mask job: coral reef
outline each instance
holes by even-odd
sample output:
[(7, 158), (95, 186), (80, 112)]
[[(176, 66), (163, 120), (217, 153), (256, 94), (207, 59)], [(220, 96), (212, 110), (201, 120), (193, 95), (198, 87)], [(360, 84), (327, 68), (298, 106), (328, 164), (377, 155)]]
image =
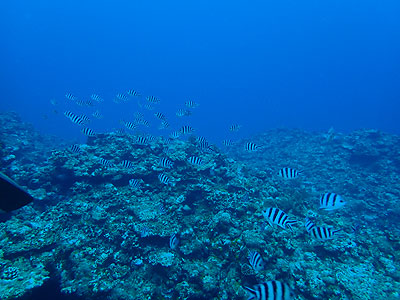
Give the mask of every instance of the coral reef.
[[(168, 141), (159, 137), (145, 144), (137, 144), (135, 136), (109, 133), (90, 137), (79, 154), (60, 149), (51, 152), (44, 163), (29, 171), (22, 162), (15, 164), (35, 182), (20, 179), (32, 194), (48, 199), (45, 206), (38, 201), (13, 213), (10, 219), (0, 224), (0, 299), (17, 298), (50, 278), (59, 278), (62, 293), (82, 295), (87, 299), (244, 299), (245, 293), (241, 287), (268, 280), (280, 280), (289, 284), (299, 299), (378, 299), (384, 295), (388, 299), (398, 299), (400, 275), (398, 257), (400, 249), (398, 220), (400, 211), (395, 205), (400, 193), (398, 184), (400, 169), (399, 155), (400, 138), (375, 131), (361, 130), (348, 135), (338, 134), (333, 139), (318, 133), (308, 133), (298, 130), (274, 130), (252, 138), (252, 142), (263, 147), (261, 151), (249, 153), (243, 150), (244, 141), (224, 153), (215, 147), (210, 151), (201, 151), (192, 139)], [(266, 225), (261, 211), (267, 207), (278, 207), (298, 221), (292, 231)], [(313, 240), (304, 227), (304, 217), (313, 218), (316, 223), (342, 229), (341, 235), (326, 241)], [(319, 195), (328, 191), (336, 191), (349, 203), (338, 211), (327, 212), (318, 210)], [(249, 250), (260, 252), (265, 264), (264, 269), (256, 273), (249, 267), (247, 257)], [(281, 167), (292, 167), (304, 171), (298, 179), (286, 180), (275, 175)], [(159, 159), (167, 156), (175, 165), (170, 169), (159, 166)], [(179, 244), (174, 250), (168, 246), (171, 234), (179, 234)], [(189, 156), (202, 157), (203, 165), (195, 166), (186, 162)], [(164, 185), (157, 177), (163, 171), (174, 184)], [(16, 162), (20, 155), (6, 147), (2, 153), (3, 162), (8, 155), (15, 155)], [(128, 184), (132, 177), (142, 181), (140, 188), (133, 188)], [(120, 164), (124, 160), (132, 161), (133, 168), (125, 168)], [(111, 161), (113, 165), (103, 166), (100, 157)], [(10, 170), (9, 165), (2, 164), (4, 170)], [(14, 137), (22, 141), (25, 137)]]

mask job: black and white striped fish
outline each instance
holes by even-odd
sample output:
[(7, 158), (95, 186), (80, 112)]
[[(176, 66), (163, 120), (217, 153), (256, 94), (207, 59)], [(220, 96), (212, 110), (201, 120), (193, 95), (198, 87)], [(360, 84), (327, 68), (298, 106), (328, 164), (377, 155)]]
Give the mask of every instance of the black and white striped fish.
[(308, 233), (309, 232), (315, 227), (315, 224), (308, 218), (306, 218), (305, 221), (305, 227)]
[(99, 159), (100, 164), (104, 166), (105, 167), (113, 167), (114, 165), (115, 164), (110, 161), (106, 159), (102, 158)]
[(87, 104), (87, 102), (85, 100), (79, 99), (75, 101), (76, 104), (80, 106), (86, 106)]
[(151, 103), (156, 103), (160, 102), (160, 99), (154, 96), (148, 96), (147, 95), (146, 100)]
[(83, 125), (84, 124), (84, 120), (79, 116), (70, 111), (65, 111), (64, 115), (69, 118), (72, 122), (79, 125)]
[(127, 94), (130, 96), (135, 97), (139, 97), (140, 95), (136, 90), (132, 89), (131, 89), (127, 91)]
[(153, 110), (154, 108), (152, 104), (150, 103), (145, 103), (144, 106), (145, 109), (149, 110)]
[(147, 145), (148, 143), (148, 138), (145, 136), (137, 136), (135, 140), (135, 143), (141, 145)]
[(188, 134), (194, 132), (194, 130), (191, 126), (185, 125), (181, 127), (180, 132), (182, 134)]
[(248, 257), (249, 263), (255, 272), (257, 272), (261, 271), (264, 267), (264, 263), (262, 258), (260, 254), (256, 251), (250, 251)]
[(256, 151), (260, 149), (261, 147), (251, 142), (247, 142), (244, 147), (245, 150), (248, 151)]
[(248, 292), (249, 296), (248, 300), (289, 300), (294, 299), (294, 294), (286, 283), (281, 283), (283, 282), (272, 280), (274, 281), (269, 281), (256, 285), (252, 288), (246, 287), (243, 288)]
[(281, 210), (277, 208), (268, 208), (262, 212), (263, 215), (268, 222), (272, 228), (274, 224), (284, 229), (288, 228), (292, 231), (292, 225), (298, 222), (290, 219), (288, 215)]
[(174, 250), (175, 249), (176, 249), (179, 243), (179, 239), (177, 234), (175, 233), (171, 235), (169, 240), (169, 244), (170, 248)]
[(199, 166), (203, 165), (204, 161), (200, 158), (195, 156), (190, 156), (192, 157), (189, 157), (187, 161), (191, 164), (194, 165)]
[(134, 114), (134, 118), (137, 119), (144, 119), (144, 114), (141, 112), (135, 112)]
[(230, 146), (234, 145), (234, 142), (233, 141), (229, 139), (226, 139), (222, 141), (222, 144), (225, 146)]
[(98, 110), (94, 112), (93, 113), (92, 115), (96, 118), (99, 119), (101, 119), (103, 118), (103, 116)]
[(119, 128), (115, 130), (115, 133), (118, 135), (125, 135), (125, 130), (123, 128)]
[(100, 96), (96, 94), (92, 94), (90, 97), (91, 99), (97, 102), (102, 102), (104, 101)]
[(165, 129), (169, 127), (169, 125), (168, 121), (164, 120), (161, 120), (161, 126), (160, 124), (159, 129)]
[(278, 171), (278, 175), (283, 178), (288, 179), (293, 179), (298, 177), (301, 173), (302, 172), (288, 167), (284, 167)]
[(136, 129), (137, 127), (138, 126), (134, 123), (129, 121), (122, 121), (124, 126), (129, 129), (132, 130)]
[(134, 189), (140, 189), (141, 185), (141, 184), (140, 180), (136, 179), (130, 179), (129, 182), (129, 186)]
[(191, 111), (190, 111), (186, 109), (178, 109), (176, 113), (176, 114), (178, 117), (189, 116), (192, 114)]
[(186, 107), (190, 108), (194, 108), (199, 106), (199, 104), (191, 100), (189, 100), (185, 102)]
[(147, 142), (151, 142), (156, 140), (158, 138), (156, 136), (149, 134), (146, 136)]
[(232, 124), (229, 129), (230, 131), (235, 132), (239, 131), (239, 130), (241, 127), (241, 125), (236, 124)]
[(159, 161), (159, 166), (166, 168), (172, 168), (173, 166), (173, 162), (167, 158), (165, 156), (163, 159), (162, 157)]
[(150, 127), (150, 123), (146, 120), (142, 118), (138, 119), (137, 117), (135, 120), (135, 122), (136, 124), (143, 125), (147, 127)]
[(91, 129), (86, 127), (82, 129), (81, 132), (85, 135), (91, 137), (96, 136), (96, 133)]
[(116, 96), (117, 99), (123, 102), (129, 101), (128, 100), (128, 99), (127, 95), (126, 95), (122, 93), (118, 93)]
[(124, 160), (121, 162), (121, 166), (124, 168), (128, 168), (129, 169), (134, 168), (134, 166), (133, 162), (132, 162), (128, 160)]
[[(168, 145), (172, 143), (173, 139), (169, 137), (165, 139), (164, 140), (165, 145)], [(166, 147), (164, 150), (167, 149)]]
[(80, 146), (81, 145), (74, 144), (68, 147), (68, 151), (72, 153), (78, 153), (82, 152), (82, 150)]
[(76, 101), (76, 97), (70, 93), (66, 93), (68, 94), (65, 94), (65, 96), (68, 100), (75, 101)]
[(162, 173), (161, 172), (158, 176), (159, 181), (164, 184), (167, 185), (172, 185), (172, 183), (170, 179), (166, 174)]
[(83, 113), (80, 117), (84, 122), (85, 123), (89, 123), (90, 122), (90, 118), (84, 114)]
[(168, 136), (172, 139), (176, 139), (180, 137), (181, 133), (179, 131), (175, 131), (173, 132)]
[(153, 114), (159, 119), (162, 120), (166, 121), (164, 120), (166, 120), (166, 116), (162, 113), (161, 112), (157, 112)]
[(202, 150), (207, 150), (210, 146), (208, 142), (205, 137), (200, 136), (196, 138), (196, 143), (198, 147)]
[(346, 203), (343, 198), (339, 195), (335, 193), (326, 193), (322, 195), (320, 199), (320, 209), (328, 210), (335, 210), (343, 207)]
[(334, 235), (341, 231), (340, 229), (338, 230), (336, 230), (330, 227), (319, 226), (315, 226), (311, 228), (309, 232), (311, 236), (318, 240), (327, 240), (332, 239)]

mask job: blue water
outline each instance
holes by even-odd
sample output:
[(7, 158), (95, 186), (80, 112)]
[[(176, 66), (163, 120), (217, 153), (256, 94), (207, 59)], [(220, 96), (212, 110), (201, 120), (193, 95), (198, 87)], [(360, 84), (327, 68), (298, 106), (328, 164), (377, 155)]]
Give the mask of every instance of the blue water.
[[(66, 102), (64, 95), (69, 92), (80, 98), (87, 98), (95, 91), (107, 101), (97, 108), (106, 116), (92, 125), (96, 131), (106, 131), (119, 126), (118, 120), (131, 117), (136, 108), (136, 103), (117, 105), (111, 101), (115, 94), (133, 88), (145, 96), (153, 95), (162, 99), (159, 110), (170, 116), (171, 124), (176, 109), (190, 98), (201, 104), (188, 122), (209, 139), (216, 141), (226, 137), (230, 124), (235, 123), (243, 125), (240, 135), (245, 136), (273, 127), (296, 127), (311, 130), (326, 130), (332, 126), (338, 131), (348, 131), (358, 128), (374, 128), (400, 134), (399, 114), (400, 110), (400, 2), (395, 0), (379, 1), (347, 1), (343, 0), (311, 1), (284, 0), (280, 1), (174, 1), (37, 1), (18, 0), (2, 2), (0, 10), (1, 45), (0, 50), (0, 110), (15, 110), (43, 132), (71, 138), (81, 137), (80, 129), (62, 115), (65, 109), (82, 110)], [(56, 115), (49, 100), (54, 98), (61, 104)]]

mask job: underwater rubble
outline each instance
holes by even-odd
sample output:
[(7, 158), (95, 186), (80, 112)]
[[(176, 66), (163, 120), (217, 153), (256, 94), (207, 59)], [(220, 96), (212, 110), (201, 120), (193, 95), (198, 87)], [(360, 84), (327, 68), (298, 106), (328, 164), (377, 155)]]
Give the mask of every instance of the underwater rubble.
[[(400, 287), (399, 250), (399, 210), (395, 203), (399, 199), (400, 146), (399, 137), (368, 130), (362, 130), (328, 139), (324, 134), (313, 134), (297, 130), (274, 130), (252, 138), (263, 149), (249, 153), (243, 150), (244, 141), (224, 152), (215, 147), (210, 151), (201, 151), (193, 139), (168, 141), (160, 137), (145, 144), (138, 143), (135, 136), (110, 133), (90, 137), (79, 153), (58, 149), (49, 153), (45, 162), (30, 170), (17, 163), (27, 177), (35, 178), (34, 184), (17, 176), (33, 195), (41, 195), (42, 199), (13, 213), (10, 219), (0, 224), (0, 299), (14, 299), (25, 295), (51, 278), (59, 281), (62, 293), (82, 296), (86, 299), (247, 299), (243, 287), (269, 280), (286, 282), (300, 299), (380, 299), (384, 294), (386, 299), (398, 299)], [(313, 241), (303, 226), (305, 216), (320, 223), (344, 230), (340, 236), (324, 241)], [(298, 221), (292, 231), (266, 225), (261, 211), (267, 207), (278, 207)], [(343, 209), (327, 212), (318, 210), (318, 197), (328, 191), (336, 191), (348, 202)], [(286, 181), (274, 175), (281, 167), (293, 167), (303, 171), (302, 177)], [(258, 272), (252, 269), (247, 258), (249, 251), (258, 251), (264, 260), (264, 268)], [(170, 169), (160, 165), (159, 159), (167, 157), (174, 163)], [(170, 237), (175, 234), (179, 237), (179, 245), (170, 248)], [(201, 157), (203, 164), (195, 165), (187, 161), (192, 156)], [(158, 179), (161, 172), (171, 180), (169, 185)], [(138, 179), (140, 186), (129, 185), (130, 179)], [(24, 136), (16, 135), (16, 139), (23, 141)], [(8, 155), (3, 147), (3, 158)]]

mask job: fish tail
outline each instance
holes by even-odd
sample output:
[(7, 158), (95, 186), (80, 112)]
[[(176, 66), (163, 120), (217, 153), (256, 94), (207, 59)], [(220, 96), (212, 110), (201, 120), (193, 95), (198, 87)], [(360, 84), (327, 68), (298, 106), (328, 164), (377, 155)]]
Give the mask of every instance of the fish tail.
[(246, 291), (248, 293), (248, 297), (247, 300), (257, 299), (256, 298), (256, 292), (255, 290), (248, 287), (243, 287)]

